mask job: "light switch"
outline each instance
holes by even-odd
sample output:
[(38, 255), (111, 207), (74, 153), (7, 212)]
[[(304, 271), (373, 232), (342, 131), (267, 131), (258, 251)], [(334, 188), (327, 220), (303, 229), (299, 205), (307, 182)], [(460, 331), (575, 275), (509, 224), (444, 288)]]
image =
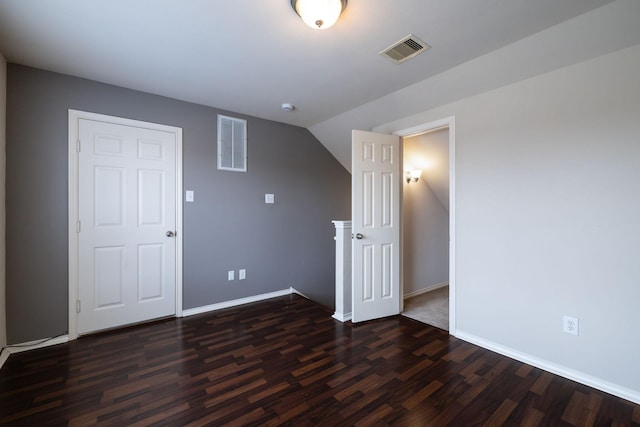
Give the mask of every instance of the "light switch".
[(274, 194), (265, 194), (265, 203), (268, 204), (274, 204)]
[(190, 190), (187, 190), (186, 193), (186, 202), (194, 202), (194, 191)]
[(239, 271), (239, 275), (238, 275), (239, 280), (245, 280), (246, 278), (246, 269), (240, 269)]
[(233, 281), (235, 276), (234, 270), (230, 270), (229, 272), (228, 270), (228, 279), (229, 281)]

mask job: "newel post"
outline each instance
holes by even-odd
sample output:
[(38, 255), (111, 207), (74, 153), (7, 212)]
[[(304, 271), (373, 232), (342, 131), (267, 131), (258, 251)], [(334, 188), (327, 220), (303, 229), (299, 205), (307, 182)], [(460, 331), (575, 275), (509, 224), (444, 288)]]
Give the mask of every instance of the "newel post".
[(352, 273), (351, 269), (352, 261), (352, 221), (332, 221), (336, 230), (336, 234), (334, 238), (336, 243), (335, 300), (335, 312), (332, 317), (342, 322), (351, 321), (352, 311), (352, 302), (351, 298), (352, 288)]

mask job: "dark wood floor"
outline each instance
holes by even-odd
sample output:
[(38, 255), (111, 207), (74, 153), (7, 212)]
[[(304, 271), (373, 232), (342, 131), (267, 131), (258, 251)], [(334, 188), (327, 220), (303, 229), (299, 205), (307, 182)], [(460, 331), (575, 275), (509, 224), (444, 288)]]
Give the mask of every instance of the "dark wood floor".
[(5, 425), (201, 425), (316, 425), (499, 426), (640, 426), (640, 406), (559, 377), (453, 338), (440, 330), (400, 316), (354, 326), (333, 321), (328, 310), (296, 295), (188, 318), (168, 320), (92, 336), (53, 347), (12, 355), (0, 372), (0, 424)]

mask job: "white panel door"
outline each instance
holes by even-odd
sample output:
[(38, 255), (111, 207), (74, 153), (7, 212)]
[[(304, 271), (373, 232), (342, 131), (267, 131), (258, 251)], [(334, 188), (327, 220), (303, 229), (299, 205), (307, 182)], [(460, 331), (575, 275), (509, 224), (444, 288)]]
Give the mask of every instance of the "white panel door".
[(352, 294), (352, 322), (358, 322), (398, 314), (400, 310), (400, 201), (401, 181), (400, 140), (398, 136), (386, 135), (354, 130), (352, 137), (352, 218), (353, 225)]
[(79, 309), (77, 327), (80, 334), (101, 330), (175, 314), (176, 267), (175, 263), (176, 245), (176, 137), (173, 133), (79, 118), (78, 193), (79, 232), (78, 236), (79, 248)]

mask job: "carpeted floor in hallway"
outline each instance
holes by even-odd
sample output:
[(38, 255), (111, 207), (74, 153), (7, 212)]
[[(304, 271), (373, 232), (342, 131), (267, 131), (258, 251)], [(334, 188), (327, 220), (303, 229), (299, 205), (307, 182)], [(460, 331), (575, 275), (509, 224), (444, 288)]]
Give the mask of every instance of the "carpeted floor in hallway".
[(422, 322), (445, 330), (449, 330), (449, 286), (446, 286), (405, 300), (403, 315)]

